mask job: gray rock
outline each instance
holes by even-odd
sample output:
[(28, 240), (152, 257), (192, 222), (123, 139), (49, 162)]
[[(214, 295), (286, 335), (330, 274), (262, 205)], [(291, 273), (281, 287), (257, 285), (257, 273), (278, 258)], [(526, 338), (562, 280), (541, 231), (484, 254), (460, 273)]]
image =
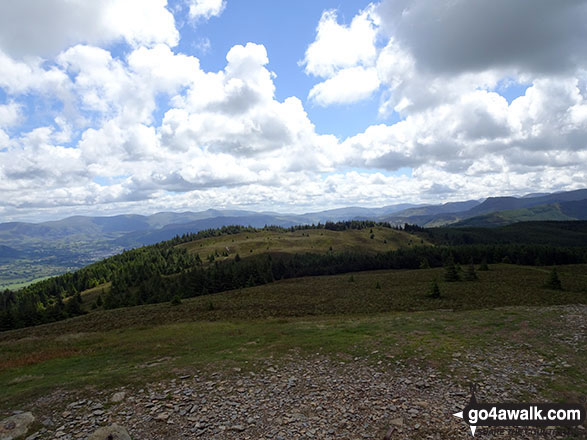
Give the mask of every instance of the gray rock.
[(115, 424), (112, 425), (107, 427), (100, 428), (88, 437), (88, 440), (132, 440), (125, 428)]
[(0, 440), (10, 440), (17, 439), (25, 435), (34, 421), (35, 421), (35, 417), (29, 412), (17, 414), (3, 420), (0, 424)]
[(403, 419), (401, 418), (395, 418), (390, 421), (391, 424), (395, 426), (403, 426)]
[(111, 402), (114, 403), (118, 403), (124, 400), (125, 396), (126, 396), (125, 392), (116, 392), (111, 398)]

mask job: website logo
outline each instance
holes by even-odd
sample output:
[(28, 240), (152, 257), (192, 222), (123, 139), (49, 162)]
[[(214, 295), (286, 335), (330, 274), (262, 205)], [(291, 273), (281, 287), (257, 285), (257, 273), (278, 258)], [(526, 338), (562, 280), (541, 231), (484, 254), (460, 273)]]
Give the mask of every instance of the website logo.
[(462, 419), (469, 425), (473, 437), (478, 426), (495, 427), (530, 427), (565, 426), (569, 427), (582, 425), (585, 421), (586, 413), (584, 405), (568, 403), (480, 403), (476, 401), (475, 392), (479, 388), (474, 384), (470, 384), (471, 398), (469, 403), (464, 410), (453, 415)]

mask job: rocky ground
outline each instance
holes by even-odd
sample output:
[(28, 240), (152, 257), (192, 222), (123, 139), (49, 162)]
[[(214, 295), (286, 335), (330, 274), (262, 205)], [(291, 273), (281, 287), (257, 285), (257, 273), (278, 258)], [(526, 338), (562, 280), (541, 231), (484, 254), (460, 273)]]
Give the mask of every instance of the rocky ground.
[[(498, 346), (489, 351), (477, 350), (453, 354), (448, 368), (437, 369), (416, 354), (409, 366), (383, 353), (373, 352), (369, 358), (328, 358), (318, 354), (304, 359), (293, 354), (285, 359), (260, 361), (254, 368), (238, 368), (216, 373), (194, 371), (167, 381), (154, 383), (141, 389), (121, 389), (106, 391), (75, 393), (56, 392), (33, 403), (23, 410), (34, 412), (36, 420), (28, 439), (85, 439), (99, 427), (115, 423), (125, 427), (133, 439), (163, 440), (188, 439), (265, 439), (280, 440), (303, 439), (382, 439), (388, 433), (390, 439), (470, 439), (472, 434), (464, 422), (452, 415), (465, 407), (470, 397), (467, 382), (474, 381), (480, 386), (477, 401), (498, 402), (532, 401), (542, 401), (536, 386), (566, 364), (564, 359), (545, 360), (506, 346)], [(587, 432), (583, 426), (569, 431), (558, 428), (540, 432), (488, 433), (486, 428), (478, 428), (476, 438), (531, 439), (586, 439)], [(580, 331), (566, 337), (561, 333), (562, 342), (579, 350), (585, 343), (585, 306), (579, 306), (564, 313), (570, 325)]]

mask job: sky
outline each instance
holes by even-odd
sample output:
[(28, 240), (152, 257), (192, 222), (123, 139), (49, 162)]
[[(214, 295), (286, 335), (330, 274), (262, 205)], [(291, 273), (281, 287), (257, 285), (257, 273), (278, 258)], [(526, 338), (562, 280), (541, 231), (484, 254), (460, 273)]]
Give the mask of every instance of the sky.
[(72, 215), (149, 214), (160, 211), (195, 211), (224, 208), (299, 213), (346, 206), (374, 207), (402, 203), (440, 203), (497, 196), (569, 190), (587, 187), (587, 0), (384, 0), (373, 2), (355, 0), (278, 2), (273, 0), (5, 0), (0, 3), (0, 222), (57, 219)]

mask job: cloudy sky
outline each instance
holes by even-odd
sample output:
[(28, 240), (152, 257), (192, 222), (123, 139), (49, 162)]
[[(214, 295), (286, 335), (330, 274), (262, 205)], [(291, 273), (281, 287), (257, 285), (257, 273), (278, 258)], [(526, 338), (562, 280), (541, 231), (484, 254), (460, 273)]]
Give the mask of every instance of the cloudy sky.
[(41, 220), (79, 214), (145, 213), (223, 208), (302, 212), (350, 205), (379, 206), (404, 202), (437, 203), (499, 195), (576, 189), (587, 186), (587, 0), (383, 0), (371, 3), (358, 0), (301, 0), (290, 2), (267, 0), (5, 0), (0, 3), (0, 221)]

